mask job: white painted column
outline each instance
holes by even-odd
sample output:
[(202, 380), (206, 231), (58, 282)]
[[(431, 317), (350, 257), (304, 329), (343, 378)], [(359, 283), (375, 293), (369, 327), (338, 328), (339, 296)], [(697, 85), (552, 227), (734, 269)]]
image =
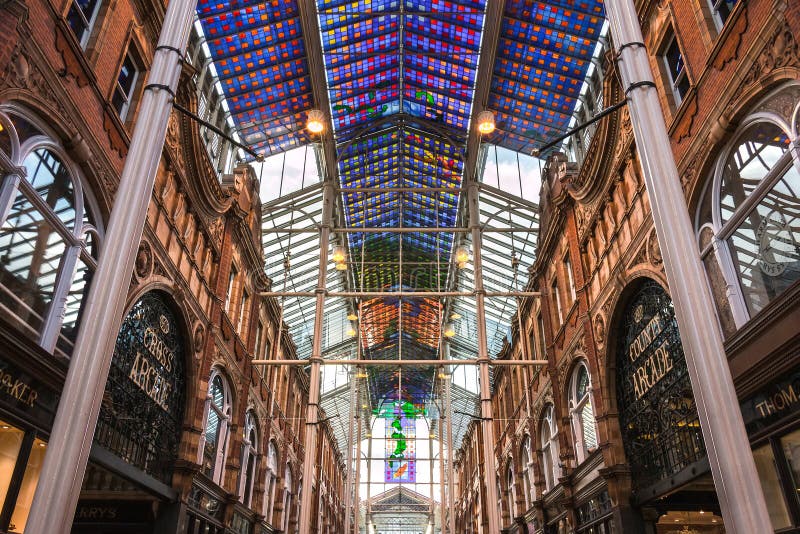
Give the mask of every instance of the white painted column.
[[(447, 367), (447, 377), (445, 381), (445, 405), (447, 413), (446, 415), (447, 451), (447, 521), (449, 534), (457, 534), (455, 528), (455, 496), (454, 489), (455, 485), (454, 476), (454, 456), (453, 423), (453, 411), (451, 391), (453, 376), (453, 366)], [(442, 344), (444, 355), (444, 359), (449, 360), (450, 358), (449, 342), (442, 339)]]
[(31, 533), (55, 533), (68, 532), (72, 523), (86, 467), (116, 339), (121, 322), (136, 253), (141, 237), (160, 159), (173, 100), (172, 92), (176, 90), (197, 0), (170, 0), (137, 118), (136, 124), (116, 195), (98, 265), (85, 306), (81, 329), (76, 342), (28, 521), (25, 530)]
[(495, 442), (491, 398), (491, 392), (485, 310), (485, 291), (483, 283), (481, 249), (482, 239), (480, 227), (479, 194), (477, 182), (471, 181), (468, 187), (468, 211), (473, 253), (473, 265), (476, 308), (479, 377), (483, 459), (483, 473), (486, 490), (486, 499), (485, 506), (488, 523), (488, 534), (500, 534), (500, 519), (497, 507), (498, 497), (496, 478), (496, 463), (494, 453)]
[(653, 79), (635, 7), (632, 0), (607, 0), (605, 4), (614, 42), (620, 51), (618, 63), (624, 86), (641, 83), (628, 91), (631, 120), (652, 210), (652, 214), (675, 310), (709, 460), (727, 532), (734, 534), (752, 534), (772, 532), (770, 521), (741, 414), (716, 317), (716, 312), (706, 280), (679, 176)]

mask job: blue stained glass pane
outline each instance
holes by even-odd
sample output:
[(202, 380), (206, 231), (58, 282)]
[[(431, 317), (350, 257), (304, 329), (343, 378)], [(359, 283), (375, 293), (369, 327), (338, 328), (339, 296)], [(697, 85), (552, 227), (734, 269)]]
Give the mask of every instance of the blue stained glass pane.
[(263, 25), (274, 24), (280, 21), (297, 17), (299, 13), (296, 5), (291, 3), (277, 5), (273, 3), (267, 4), (262, 3), (245, 6), (241, 6), (235, 9), (212, 14), (203, 20), (206, 28), (206, 37), (215, 38), (256, 28)]

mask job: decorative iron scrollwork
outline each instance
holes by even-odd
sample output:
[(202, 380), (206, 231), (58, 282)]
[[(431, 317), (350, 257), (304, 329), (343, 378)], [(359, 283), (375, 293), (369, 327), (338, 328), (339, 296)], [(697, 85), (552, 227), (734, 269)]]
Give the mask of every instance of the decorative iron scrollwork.
[(178, 323), (163, 294), (151, 292), (144, 295), (132, 308), (122, 323), (117, 339), (95, 437), (95, 441), (128, 462), (169, 485), (179, 445), (184, 405), (185, 375), (184, 364), (184, 348)]
[(674, 476), (685, 468), (705, 457), (706, 453), (672, 302), (661, 286), (650, 279), (643, 284), (629, 302), (621, 319), (617, 352), (617, 393), (620, 424), (625, 452), (632, 471), (634, 489), (642, 489)]

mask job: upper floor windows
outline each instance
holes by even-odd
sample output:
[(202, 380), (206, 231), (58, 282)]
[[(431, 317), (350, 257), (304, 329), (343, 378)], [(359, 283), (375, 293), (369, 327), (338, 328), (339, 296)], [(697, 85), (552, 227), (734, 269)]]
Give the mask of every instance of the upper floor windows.
[(553, 300), (555, 314), (556, 324), (560, 326), (563, 322), (564, 317), (563, 312), (562, 302), (557, 280), (554, 278), (551, 288), (551, 292)]
[(716, 23), (719, 29), (722, 28), (733, 10), (738, 0), (709, 0)]
[(518, 516), (516, 505), (516, 492), (513, 462), (509, 462), (506, 475), (507, 491), (506, 497), (508, 502), (507, 506), (510, 518), (509, 524), (514, 524), (514, 518)]
[(576, 298), (576, 291), (571, 264), (568, 253), (564, 258), (563, 265), (565, 273), (567, 280), (568, 289), (570, 300), (570, 304), (574, 302)]
[(666, 38), (666, 44), (662, 58), (665, 65), (670, 84), (675, 100), (675, 104), (680, 104), (690, 87), (690, 81), (687, 74), (684, 55), (681, 50), (674, 33)]
[(123, 121), (125, 120), (132, 103), (140, 72), (131, 49), (129, 49), (120, 68), (116, 84), (112, 98), (112, 104)]
[(101, 0), (73, 0), (66, 17), (66, 20), (82, 47), (86, 47), (88, 42), (100, 8)]
[(521, 458), (522, 478), (524, 490), (524, 499), (526, 510), (530, 508), (536, 497), (535, 492), (533, 465), (531, 450), (531, 440), (529, 436), (525, 435), (522, 441), (521, 450)]
[[(0, 119), (5, 139), (0, 146), (0, 243), (0, 309), (26, 334), (47, 350), (69, 355), (78, 331), (83, 300), (97, 263), (98, 246), (102, 235), (95, 224), (96, 219), (90, 193), (85, 187), (78, 169), (69, 159), (53, 138), (15, 112), (0, 110)], [(25, 177), (21, 176), (20, 169), (24, 169)]]
[(200, 442), (200, 461), (203, 472), (217, 484), (221, 483), (230, 431), (231, 403), (230, 389), (227, 382), (216, 368), (212, 373), (210, 378), (208, 395), (206, 399), (204, 429)]
[(278, 474), (278, 457), (277, 448), (271, 440), (268, 445), (267, 453), (266, 478), (263, 513), (268, 524), (272, 525), (273, 521), (273, 513)]
[(542, 469), (545, 480), (545, 487), (546, 491), (550, 490), (558, 484), (558, 480), (561, 475), (559, 459), (560, 453), (559, 454), (558, 433), (553, 406), (551, 403), (545, 410), (541, 426), (540, 439), (542, 454)]
[(587, 458), (588, 454), (594, 451), (597, 447), (596, 425), (591, 400), (591, 389), (590, 376), (585, 362), (580, 362), (573, 373), (569, 393), (569, 403), (573, 434), (575, 441), (575, 449), (578, 463), (582, 463)]
[(767, 111), (755, 113), (745, 120), (733, 140), (720, 156), (706, 190), (698, 215), (698, 231), (701, 235), (710, 234), (712, 246), (703, 251), (706, 258), (713, 252), (719, 269), (709, 270), (709, 277), (721, 276), (723, 280), (711, 285), (725, 288), (726, 295), (717, 294), (717, 299), (728, 299), (735, 326), (741, 326), (800, 279), (800, 158), (797, 119), (800, 114), (800, 88), (791, 85), (782, 96), (795, 99), (790, 117)]
[(257, 470), (258, 452), (258, 432), (256, 414), (250, 409), (245, 416), (245, 422), (242, 439), (242, 457), (239, 486), (239, 494), (241, 502), (246, 506), (251, 506), (255, 479)]

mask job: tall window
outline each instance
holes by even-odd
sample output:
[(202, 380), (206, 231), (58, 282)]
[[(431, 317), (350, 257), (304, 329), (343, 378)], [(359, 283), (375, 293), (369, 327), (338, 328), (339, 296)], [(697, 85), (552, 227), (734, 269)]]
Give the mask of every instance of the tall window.
[(290, 467), (290, 464), (287, 463), (284, 476), (284, 488), (283, 507), (281, 524), (283, 532), (288, 532), (292, 503), (292, 475)]
[(546, 359), (546, 349), (544, 334), (544, 325), (541, 313), (537, 314), (537, 328), (539, 357), (542, 359)]
[(549, 491), (557, 484), (561, 471), (559, 465), (559, 455), (558, 434), (553, 405), (549, 405), (545, 410), (541, 428), (542, 469), (544, 473), (546, 490)]
[(688, 91), (690, 86), (690, 82), (685, 67), (685, 60), (680, 48), (677, 39), (673, 33), (667, 40), (667, 45), (664, 50), (663, 58), (671, 86), (675, 99), (676, 104), (680, 103)]
[(712, 10), (714, 15), (715, 21), (719, 29), (722, 28), (733, 10), (738, 0), (710, 0)]
[(596, 424), (591, 402), (591, 389), (590, 376), (585, 362), (580, 362), (574, 371), (570, 387), (570, 411), (573, 434), (575, 441), (575, 449), (578, 463), (582, 463), (587, 458), (588, 454), (594, 451), (597, 447)]
[(521, 452), (521, 456), (524, 492), (526, 509), (529, 509), (535, 499), (535, 491), (533, 467), (531, 449), (531, 438), (526, 434), (522, 441)]
[(132, 50), (129, 49), (122, 64), (117, 80), (112, 99), (112, 104), (117, 111), (121, 119), (125, 120), (133, 99), (133, 94), (137, 84), (139, 76), (139, 70), (133, 56)]
[(235, 289), (236, 280), (238, 272), (236, 266), (232, 263), (230, 269), (227, 290), (225, 308), (230, 317), (231, 311), (231, 304), (233, 301), (233, 293)]
[[(69, 355), (78, 331), (83, 300), (97, 263), (98, 247), (102, 234), (95, 224), (90, 193), (83, 185), (78, 169), (66, 156), (62, 148), (40, 129), (13, 111), (5, 115), (0, 108), (0, 123), (4, 133), (0, 149), (4, 156), (0, 160), (12, 163), (7, 169), (0, 166), (0, 288), (0, 313), (16, 323), (17, 328), (49, 351)], [(22, 177), (14, 172), (17, 167), (25, 168), (27, 176)]]
[(551, 291), (553, 298), (553, 302), (555, 309), (555, 314), (556, 324), (560, 326), (563, 322), (563, 311), (561, 299), (557, 279), (554, 279), (551, 287)]
[(254, 412), (250, 409), (245, 416), (245, 422), (243, 434), (242, 451), (242, 458), (240, 476), (239, 493), (242, 503), (246, 506), (251, 506), (252, 500), (253, 487), (257, 468), (258, 438), (257, 420)]
[(66, 17), (67, 22), (78, 40), (81, 46), (85, 47), (88, 42), (100, 8), (101, 0), (73, 0)]
[(231, 411), (231, 404), (230, 391), (226, 381), (216, 368), (212, 373), (209, 383), (209, 391), (206, 399), (205, 414), (205, 431), (201, 439), (201, 447), (203, 472), (215, 482), (220, 485), (222, 478), (229, 435)]
[(267, 524), (273, 525), (273, 512), (278, 473), (277, 469), (278, 461), (277, 449), (274, 442), (270, 441), (268, 445), (267, 454), (267, 461), (264, 508), (263, 511)]
[(576, 298), (576, 293), (572, 269), (568, 253), (564, 258), (563, 264), (567, 279), (570, 299), (570, 304), (574, 302)]
[(249, 294), (246, 288), (243, 288), (241, 297), (237, 330), (238, 330), (240, 334), (244, 335), (244, 330), (246, 326), (246, 322), (249, 317)]
[(507, 493), (508, 507), (510, 519), (509, 524), (513, 526), (514, 519), (518, 514), (516, 508), (516, 492), (513, 462), (514, 461), (510, 462), (506, 473)]
[[(728, 300), (737, 326), (741, 326), (800, 279), (800, 156), (791, 147), (798, 142), (798, 123), (787, 129), (791, 116), (762, 112), (745, 120), (737, 135), (718, 161), (698, 213), (698, 232), (708, 228), (713, 232), (715, 247), (709, 247), (705, 254), (715, 253), (724, 282), (728, 294), (717, 297)], [(780, 90), (766, 100), (782, 96)], [(800, 101), (795, 101), (794, 114), (800, 107)]]

